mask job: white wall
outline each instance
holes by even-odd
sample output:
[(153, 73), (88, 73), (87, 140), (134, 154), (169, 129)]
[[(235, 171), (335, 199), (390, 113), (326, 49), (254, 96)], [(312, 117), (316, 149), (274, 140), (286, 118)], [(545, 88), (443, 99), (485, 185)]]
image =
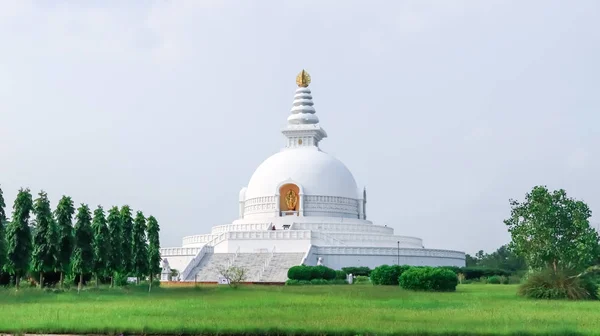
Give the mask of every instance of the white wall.
[(275, 246), (276, 252), (296, 252), (298, 253), (306, 251), (311, 242), (310, 238), (307, 239), (297, 240), (288, 240), (280, 239), (282, 240), (262, 239), (230, 239), (222, 242), (215, 246), (215, 253), (235, 253), (239, 247), (240, 248), (239, 253), (255, 253), (260, 249), (272, 251)]
[(163, 257), (163, 258), (168, 260), (170, 268), (172, 269), (176, 269), (181, 273), (195, 256), (196, 255), (191, 255), (187, 256), (167, 256)]

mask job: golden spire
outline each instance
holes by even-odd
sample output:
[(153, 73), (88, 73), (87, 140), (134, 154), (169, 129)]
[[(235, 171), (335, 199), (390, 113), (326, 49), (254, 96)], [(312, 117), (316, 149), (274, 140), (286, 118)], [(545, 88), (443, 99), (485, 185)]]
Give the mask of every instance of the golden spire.
[(303, 70), (297, 75), (296, 80), (296, 84), (300, 87), (308, 87), (311, 81), (311, 78), (309, 74), (304, 70)]

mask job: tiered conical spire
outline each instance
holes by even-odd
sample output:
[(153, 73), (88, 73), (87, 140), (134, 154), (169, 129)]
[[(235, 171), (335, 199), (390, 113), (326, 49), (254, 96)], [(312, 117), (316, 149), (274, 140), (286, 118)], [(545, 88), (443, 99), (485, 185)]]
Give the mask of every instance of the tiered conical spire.
[(315, 113), (316, 113), (312, 99), (311, 91), (308, 87), (311, 81), (310, 76), (304, 69), (297, 75), (296, 82), (298, 86), (294, 98), (293, 106), (291, 110), (292, 115), (288, 116), (288, 123), (293, 125), (308, 124), (317, 124), (319, 120)]
[(310, 75), (303, 69), (296, 78), (297, 89), (294, 97), (293, 106), (291, 110), (291, 115), (287, 118), (288, 124), (287, 128), (283, 130), (283, 134), (288, 138), (287, 148), (303, 147), (310, 146), (318, 147), (320, 140), (327, 137), (326, 133), (319, 125), (319, 118), (317, 117), (312, 98), (311, 91), (308, 87), (311, 81)]

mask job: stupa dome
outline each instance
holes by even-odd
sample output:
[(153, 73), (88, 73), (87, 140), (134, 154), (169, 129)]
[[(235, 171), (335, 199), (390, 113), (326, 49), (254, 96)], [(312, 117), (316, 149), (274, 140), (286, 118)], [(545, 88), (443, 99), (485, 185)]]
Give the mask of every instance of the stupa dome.
[(305, 146), (285, 149), (265, 160), (256, 170), (251, 178), (245, 193), (246, 199), (265, 196), (274, 196), (282, 184), (289, 182), (296, 183), (304, 195), (323, 196), (334, 196), (358, 199), (357, 185), (351, 172), (341, 161), (313, 146)]

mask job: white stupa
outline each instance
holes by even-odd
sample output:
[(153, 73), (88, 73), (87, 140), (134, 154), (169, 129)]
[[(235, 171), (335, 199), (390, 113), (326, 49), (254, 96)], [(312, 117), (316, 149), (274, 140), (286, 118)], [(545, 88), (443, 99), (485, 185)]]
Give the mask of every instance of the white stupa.
[(198, 281), (217, 282), (219, 275), (218, 269), (233, 265), (244, 267), (247, 271), (247, 281), (262, 282), (281, 282), (287, 280), (287, 270), (292, 266), (301, 264), (312, 265), (322, 264), (335, 269), (350, 266), (367, 266), (372, 268), (384, 264), (399, 264), (437, 266), (465, 266), (465, 252), (424, 248), (420, 238), (395, 235), (392, 228), (375, 224), (367, 219), (367, 200), (366, 189), (358, 189), (353, 175), (343, 163), (319, 148), (319, 142), (328, 136), (320, 125), (313, 103), (310, 88), (310, 76), (303, 70), (296, 79), (298, 86), (287, 125), (282, 132), (287, 139), (285, 148), (268, 158), (256, 169), (249, 182), (239, 193), (239, 218), (230, 224), (214, 226), (210, 233), (184, 237), (182, 247), (160, 249), (162, 258), (167, 259), (171, 268), (180, 270), (180, 281)]

